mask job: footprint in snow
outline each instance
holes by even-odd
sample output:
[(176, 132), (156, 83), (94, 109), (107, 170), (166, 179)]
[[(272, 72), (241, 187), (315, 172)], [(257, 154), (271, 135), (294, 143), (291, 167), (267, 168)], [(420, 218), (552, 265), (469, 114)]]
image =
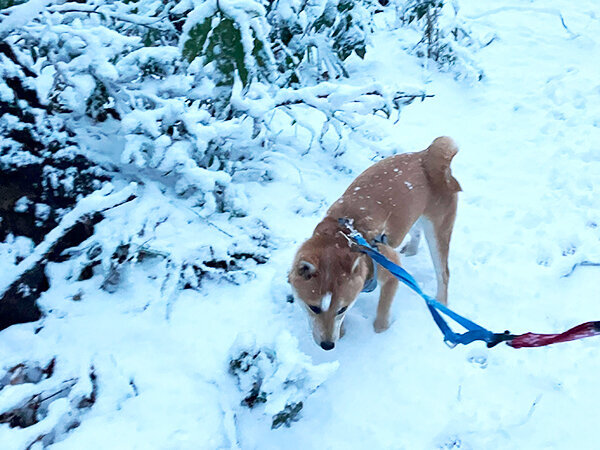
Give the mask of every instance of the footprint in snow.
[(470, 351), (467, 357), (467, 361), (477, 366), (482, 369), (486, 369), (488, 362), (487, 351), (479, 349), (474, 350)]

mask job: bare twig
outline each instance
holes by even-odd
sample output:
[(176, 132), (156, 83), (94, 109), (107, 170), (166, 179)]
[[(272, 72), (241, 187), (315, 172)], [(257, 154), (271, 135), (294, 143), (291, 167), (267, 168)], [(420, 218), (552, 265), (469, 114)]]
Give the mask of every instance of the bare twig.
[(467, 16), (468, 19), (473, 20), (486, 16), (508, 11), (523, 11), (554, 15), (558, 16), (561, 22), (562, 27), (568, 32), (571, 37), (578, 37), (579, 34), (572, 32), (567, 26), (560, 10), (552, 8), (535, 7), (515, 5), (516, 6), (505, 6), (490, 10), (477, 14)]
[(206, 218), (202, 216), (196, 211), (191, 208), (188, 207), (189, 210), (210, 226), (216, 229), (227, 236), (233, 239), (233, 235), (230, 234)]
[(573, 265), (569, 272), (561, 276), (561, 278), (565, 278), (571, 276), (575, 271), (578, 267), (600, 267), (600, 262), (591, 262), (593, 261), (584, 260)]
[(154, 30), (165, 31), (165, 27), (157, 27), (153, 25), (166, 19), (166, 16), (155, 18), (143, 18), (139, 16), (118, 14), (113, 13), (104, 9), (100, 10), (101, 5), (94, 6), (92, 5), (83, 5), (71, 2), (66, 4), (52, 6), (47, 9), (51, 12), (70, 13), (76, 13), (97, 14), (108, 18), (141, 26)]

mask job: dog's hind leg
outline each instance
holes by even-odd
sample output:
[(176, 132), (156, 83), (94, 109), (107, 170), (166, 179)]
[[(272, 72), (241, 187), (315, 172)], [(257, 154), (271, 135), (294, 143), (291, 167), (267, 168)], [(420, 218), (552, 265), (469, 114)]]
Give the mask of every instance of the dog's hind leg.
[(445, 305), (447, 304), (447, 296), (449, 276), (448, 259), (450, 240), (456, 215), (457, 196), (453, 195), (449, 200), (446, 208), (442, 208), (442, 211), (430, 215), (421, 219), (426, 238), (435, 270), (437, 281), (437, 292), (436, 297), (438, 301)]
[(400, 253), (408, 257), (415, 256), (418, 252), (419, 243), (420, 243), (422, 229), (418, 220), (413, 226), (410, 231), (410, 239), (408, 243), (401, 249)]

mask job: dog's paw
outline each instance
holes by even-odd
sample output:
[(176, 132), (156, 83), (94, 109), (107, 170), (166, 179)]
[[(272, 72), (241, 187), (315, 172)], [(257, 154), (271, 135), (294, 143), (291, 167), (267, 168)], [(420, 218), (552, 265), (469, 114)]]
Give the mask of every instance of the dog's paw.
[(401, 254), (407, 257), (411, 257), (417, 255), (418, 251), (418, 246), (410, 245), (410, 243), (406, 245), (400, 250)]
[(388, 319), (382, 320), (377, 318), (374, 322), (373, 326), (374, 330), (376, 333), (380, 333), (386, 331), (390, 326), (390, 322)]

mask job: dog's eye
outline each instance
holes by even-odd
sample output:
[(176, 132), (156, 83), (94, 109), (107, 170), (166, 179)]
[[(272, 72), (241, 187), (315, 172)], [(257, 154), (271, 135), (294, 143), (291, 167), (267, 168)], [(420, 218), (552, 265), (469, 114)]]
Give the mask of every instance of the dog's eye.
[(339, 315), (345, 312), (346, 311), (348, 307), (346, 306), (342, 307), (337, 313), (337, 315)]
[(316, 306), (309, 306), (310, 310), (316, 314), (320, 314), (322, 311), (320, 307)]

